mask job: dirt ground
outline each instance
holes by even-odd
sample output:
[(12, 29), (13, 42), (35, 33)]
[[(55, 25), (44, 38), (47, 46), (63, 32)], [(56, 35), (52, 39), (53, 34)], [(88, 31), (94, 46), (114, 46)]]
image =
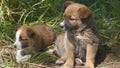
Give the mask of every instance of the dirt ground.
[[(112, 54), (108, 54), (104, 60), (104, 61), (99, 64), (96, 65), (96, 68), (120, 68), (120, 60)], [(50, 66), (50, 68), (60, 68), (60, 66), (54, 65), (55, 66)], [(85, 68), (85, 66), (76, 66), (73, 68)]]
[[(109, 53), (108, 51), (104, 51), (104, 55), (103, 53), (98, 51), (98, 55), (99, 54), (96, 59), (97, 60), (98, 60), (100, 61), (96, 62), (96, 68), (120, 68), (120, 59), (113, 54), (114, 53)], [(10, 53), (4, 56), (2, 55), (4, 57), (0, 58), (0, 64), (2, 64), (4, 59), (4, 62), (6, 62), (10, 60), (12, 60), (7, 56), (11, 56), (10, 54), (15, 54), (15, 50), (13, 48), (9, 47), (0, 47), (0, 52), (2, 52), (2, 54), (5, 53), (3, 54)], [(54, 62), (50, 62), (52, 61), (48, 59), (48, 61), (51, 61), (46, 64), (40, 64), (42, 63), (38, 64), (34, 64), (30, 63), (28, 64), (30, 65), (24, 68), (60, 68), (60, 66), (54, 64)], [(76, 66), (73, 68), (85, 68), (85, 66)], [(18, 65), (19, 67), (16, 66), (12, 68), (21, 68), (19, 65), (18, 63)], [(12, 55), (12, 57), (13, 58), (14, 58), (16, 57)], [(106, 49), (104, 46), (105, 49), (103, 50), (109, 50), (107, 49)], [(3, 67), (1, 68), (5, 68), (7, 67)]]

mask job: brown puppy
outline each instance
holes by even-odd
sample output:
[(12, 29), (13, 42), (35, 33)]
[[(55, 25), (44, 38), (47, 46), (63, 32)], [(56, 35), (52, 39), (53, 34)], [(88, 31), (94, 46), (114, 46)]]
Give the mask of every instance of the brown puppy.
[(64, 8), (65, 10), (63, 16), (64, 14), (64, 18), (63, 22), (60, 23), (60, 27), (65, 30), (65, 34), (62, 34), (57, 37), (55, 51), (54, 50), (55, 54), (56, 54), (61, 57), (60, 59), (55, 62), (60, 64), (63, 63), (64, 63), (63, 68), (73, 68), (74, 64), (74, 60), (76, 63), (76, 59), (74, 58), (78, 58), (84, 62), (85, 60), (86, 62), (86, 63), (85, 67), (88, 68), (95, 68), (94, 64), (95, 60), (96, 53), (98, 48), (99, 40), (97, 36), (97, 31), (95, 27), (95, 23), (93, 17), (92, 19), (92, 14), (89, 8), (82, 4), (71, 2), (73, 1), (68, 1), (64, 3)]
[(47, 25), (43, 24), (36, 24), (30, 27), (24, 26), (19, 27), (17, 31), (16, 32), (16, 39), (14, 45), (14, 46), (17, 50), (17, 54), (16, 58), (18, 62), (21, 61), (27, 61), (27, 59), (26, 55), (27, 55), (38, 52), (39, 51), (43, 49), (49, 45), (53, 42), (55, 38), (55, 34), (52, 28)]

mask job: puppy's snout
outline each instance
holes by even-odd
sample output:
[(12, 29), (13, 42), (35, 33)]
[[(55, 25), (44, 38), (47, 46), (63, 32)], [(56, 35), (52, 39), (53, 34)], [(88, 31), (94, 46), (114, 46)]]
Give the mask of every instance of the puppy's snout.
[(60, 25), (59, 24), (60, 28), (64, 28), (64, 26)]
[(64, 21), (59, 24), (60, 28), (64, 28), (65, 26)]

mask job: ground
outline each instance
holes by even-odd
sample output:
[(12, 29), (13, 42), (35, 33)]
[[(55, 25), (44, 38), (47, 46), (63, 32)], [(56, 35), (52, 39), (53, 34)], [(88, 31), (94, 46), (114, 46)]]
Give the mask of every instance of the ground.
[[(22, 63), (16, 63), (15, 60), (15, 49), (10, 46), (1, 46), (0, 49), (0, 68), (60, 68), (60, 67), (59, 65), (55, 65), (54, 63), (56, 59), (59, 59), (52, 54), (48, 54), (42, 53), (39, 55), (40, 54), (36, 54), (31, 58), (30, 62)], [(111, 53), (104, 51), (104, 54), (103, 54), (100, 52), (97, 53), (101, 55), (96, 56), (98, 57), (95, 59), (100, 61), (95, 63), (98, 63), (96, 64), (96, 68), (120, 68), (120, 61), (118, 57), (117, 57), (112, 53)], [(84, 66), (75, 66), (75, 68), (84, 68)], [(105, 50), (106, 50), (105, 46), (104, 48), (101, 48)], [(104, 59), (101, 57), (104, 56)], [(107, 53), (105, 56), (105, 52)]]

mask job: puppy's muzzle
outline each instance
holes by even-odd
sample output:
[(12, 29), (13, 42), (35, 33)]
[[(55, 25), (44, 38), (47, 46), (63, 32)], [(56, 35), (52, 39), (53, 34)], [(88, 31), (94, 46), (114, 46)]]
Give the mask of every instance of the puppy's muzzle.
[(18, 46), (14, 45), (13, 44), (14, 48), (18, 48), (16, 47)]
[(65, 27), (64, 21), (59, 24), (60, 28), (64, 29)]

